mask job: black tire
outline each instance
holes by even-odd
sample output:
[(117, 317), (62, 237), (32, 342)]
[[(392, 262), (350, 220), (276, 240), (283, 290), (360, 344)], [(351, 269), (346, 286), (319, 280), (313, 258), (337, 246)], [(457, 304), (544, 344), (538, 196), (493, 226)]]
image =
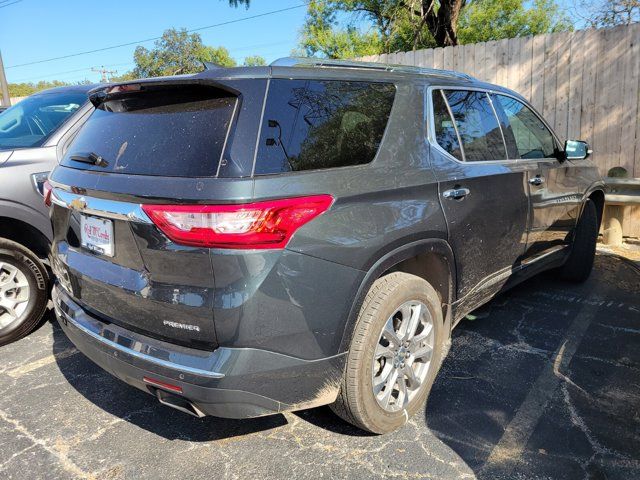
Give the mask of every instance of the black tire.
[[(395, 272), (379, 278), (371, 287), (364, 301), (359, 314), (348, 355), (338, 398), (331, 408), (339, 416), (348, 422), (364, 430), (378, 434), (390, 432), (403, 426), (413, 414), (423, 406), (432, 386), (441, 362), (444, 332), (441, 303), (436, 292), (428, 282), (416, 276), (399, 272)], [(433, 321), (434, 341), (432, 359), (427, 371), (425, 379), (405, 409), (395, 412), (388, 412), (379, 405), (374, 395), (371, 375), (375, 349), (381, 333), (387, 321), (398, 307), (404, 303), (415, 299), (426, 305)]]
[[(49, 294), (49, 280), (46, 268), (35, 254), (23, 246), (15, 242), (0, 238), (0, 263), (9, 265), (18, 269), (25, 276), (29, 286), (29, 297), (26, 308), (17, 318), (7, 325), (0, 327), (0, 346), (10, 343), (28, 334), (37, 326), (43, 315), (47, 306)], [(7, 311), (0, 306), (0, 316)]]
[(565, 280), (573, 282), (583, 282), (587, 280), (592, 270), (595, 256), (597, 238), (599, 226), (598, 215), (595, 204), (591, 200), (587, 200), (576, 228), (570, 254), (564, 265), (560, 269), (561, 277)]

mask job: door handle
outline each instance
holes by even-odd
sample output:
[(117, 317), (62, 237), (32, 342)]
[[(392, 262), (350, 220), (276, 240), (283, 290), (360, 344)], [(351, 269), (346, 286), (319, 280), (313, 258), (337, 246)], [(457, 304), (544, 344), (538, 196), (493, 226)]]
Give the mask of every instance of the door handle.
[(537, 186), (538, 186), (542, 185), (545, 181), (545, 179), (544, 177), (540, 175), (536, 175), (535, 177), (531, 178), (528, 180), (530, 184)]
[(459, 200), (462, 199), (467, 196), (470, 192), (471, 191), (467, 188), (457, 188), (453, 189), (447, 190), (443, 192), (443, 197), (451, 199)]

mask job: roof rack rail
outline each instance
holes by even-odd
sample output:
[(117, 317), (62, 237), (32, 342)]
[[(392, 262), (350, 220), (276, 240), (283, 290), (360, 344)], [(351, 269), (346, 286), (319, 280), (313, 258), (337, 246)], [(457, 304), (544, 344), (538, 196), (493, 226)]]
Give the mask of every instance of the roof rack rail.
[(376, 70), (389, 72), (408, 73), (438, 76), (470, 80), (474, 80), (474, 77), (464, 73), (454, 71), (406, 65), (399, 65), (371, 62), (365, 62), (346, 60), (341, 60), (327, 59), (308, 57), (283, 57), (272, 62), (269, 66), (276, 67), (313, 67), (336, 68), (347, 68)]

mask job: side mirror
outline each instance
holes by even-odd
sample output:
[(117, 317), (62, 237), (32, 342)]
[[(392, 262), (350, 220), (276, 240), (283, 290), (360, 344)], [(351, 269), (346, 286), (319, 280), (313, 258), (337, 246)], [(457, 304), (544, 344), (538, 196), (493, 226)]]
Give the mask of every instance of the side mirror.
[(564, 146), (565, 158), (569, 160), (579, 160), (586, 159), (592, 152), (587, 142), (578, 140), (567, 140)]

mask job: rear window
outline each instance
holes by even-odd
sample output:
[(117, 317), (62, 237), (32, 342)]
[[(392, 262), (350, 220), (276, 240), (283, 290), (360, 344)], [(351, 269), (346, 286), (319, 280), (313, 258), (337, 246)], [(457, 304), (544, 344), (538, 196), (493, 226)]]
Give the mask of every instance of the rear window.
[(271, 81), (262, 124), (255, 173), (263, 174), (320, 169), (357, 165), (371, 162), (378, 151), (390, 114), (395, 94), (394, 84), (345, 81), (328, 81), (275, 79)]
[[(63, 159), (62, 164), (70, 167), (117, 173), (148, 175), (199, 177), (211, 177), (216, 175), (232, 119), (237, 98), (226, 91), (204, 86), (182, 86), (169, 89), (143, 91), (120, 98), (106, 101), (100, 105), (82, 128)], [(100, 166), (72, 159), (94, 157), (98, 156), (105, 160)]]

